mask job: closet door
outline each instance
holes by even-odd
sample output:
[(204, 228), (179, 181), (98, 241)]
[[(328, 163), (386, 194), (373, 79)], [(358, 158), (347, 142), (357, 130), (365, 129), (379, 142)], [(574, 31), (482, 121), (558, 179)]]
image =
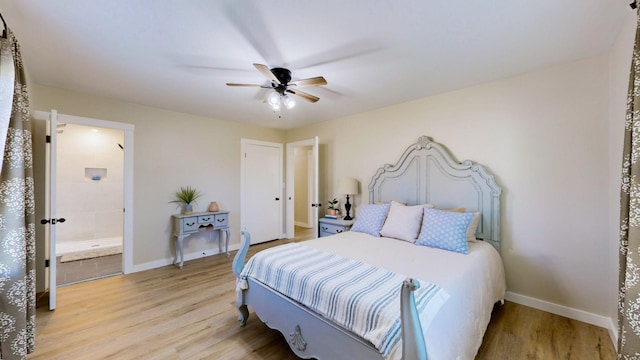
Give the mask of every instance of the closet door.
[(281, 238), (283, 234), (283, 205), (284, 201), (282, 188), (283, 180), (283, 148), (282, 144), (242, 139), (241, 150), (241, 162), (242, 166), (241, 183), (241, 228), (250, 232), (253, 244)]

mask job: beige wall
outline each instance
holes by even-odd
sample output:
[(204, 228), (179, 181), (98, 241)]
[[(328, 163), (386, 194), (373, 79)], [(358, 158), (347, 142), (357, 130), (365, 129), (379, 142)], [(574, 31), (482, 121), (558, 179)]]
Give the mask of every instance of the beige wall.
[[(610, 297), (602, 290), (607, 289), (615, 265), (610, 263), (608, 255), (613, 245), (609, 242), (608, 219), (608, 97), (607, 56), (600, 56), (588, 60), (552, 67), (539, 71), (478, 86), (293, 130), (287, 134), (287, 142), (319, 135), (326, 160), (321, 165), (325, 194), (333, 194), (339, 177), (352, 176), (360, 180), (362, 189), (366, 190), (370, 179), (379, 166), (397, 161), (404, 149), (421, 135), (427, 135), (446, 145), (460, 161), (468, 159), (488, 166), (503, 189), (502, 204), (502, 252), (510, 292), (609, 317)], [(368, 201), (367, 193), (356, 196), (356, 215), (358, 206)]]
[[(245, 138), (284, 143), (285, 135), (283, 131), (238, 123), (173, 112), (36, 85), (31, 85), (32, 109), (46, 111), (57, 109), (58, 113), (133, 124), (135, 128), (134, 137), (134, 266), (146, 267), (150, 264), (159, 264), (174, 256), (170, 232), (170, 215), (179, 212), (175, 204), (168, 203), (180, 186), (194, 186), (204, 194), (194, 209), (205, 211), (210, 201), (217, 201), (221, 209), (230, 211), (231, 243), (239, 243), (240, 205), (240, 139)], [(185, 243), (185, 254), (214, 249), (205, 236), (193, 237)], [(44, 155), (42, 150), (36, 150), (40, 160)], [(35, 124), (40, 128), (44, 124)]]

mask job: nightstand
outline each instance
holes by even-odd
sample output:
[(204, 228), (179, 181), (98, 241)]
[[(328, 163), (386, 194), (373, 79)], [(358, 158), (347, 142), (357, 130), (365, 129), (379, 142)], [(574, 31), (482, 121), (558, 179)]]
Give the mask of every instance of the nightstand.
[(332, 219), (326, 218), (320, 218), (319, 221), (319, 236), (322, 237), (337, 234), (342, 232), (349, 231), (355, 220)]

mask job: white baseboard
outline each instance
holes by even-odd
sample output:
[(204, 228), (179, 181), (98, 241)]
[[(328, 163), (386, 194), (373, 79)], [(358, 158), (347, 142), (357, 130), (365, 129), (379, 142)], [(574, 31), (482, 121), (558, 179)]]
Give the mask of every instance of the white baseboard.
[[(174, 256), (170, 258), (168, 258), (141, 264), (134, 264), (131, 273), (139, 272), (173, 264), (174, 260)], [(215, 249), (210, 249), (197, 252), (189, 253), (184, 255), (184, 262), (204, 257), (216, 255), (220, 253), (217, 248)], [(240, 244), (235, 244), (228, 247), (229, 252), (240, 249)]]
[(618, 337), (617, 330), (617, 321), (611, 318), (564, 306), (511, 292), (507, 292), (505, 296), (506, 300), (533, 308), (569, 318), (601, 327), (607, 329), (615, 347), (617, 347), (617, 341)]

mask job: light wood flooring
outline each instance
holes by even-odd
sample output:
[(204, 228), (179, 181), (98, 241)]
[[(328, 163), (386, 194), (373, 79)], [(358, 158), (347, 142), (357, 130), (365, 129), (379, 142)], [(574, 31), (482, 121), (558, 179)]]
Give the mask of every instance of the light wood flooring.
[[(296, 359), (280, 333), (267, 327), (251, 312), (247, 327), (238, 326), (235, 302), (235, 279), (231, 271), (232, 259), (221, 254), (186, 262), (183, 271), (173, 265), (124, 276), (120, 275), (68, 286), (58, 289), (57, 309), (51, 312), (41, 305), (37, 311), (37, 326), (36, 349), (27, 359), (226, 359)], [(506, 301), (505, 306), (496, 306), (477, 359), (615, 359), (613, 346), (606, 330), (601, 328), (547, 313)], [(276, 241), (252, 246), (249, 255), (268, 247), (287, 242), (300, 240), (305, 235), (298, 235), (296, 239)]]

